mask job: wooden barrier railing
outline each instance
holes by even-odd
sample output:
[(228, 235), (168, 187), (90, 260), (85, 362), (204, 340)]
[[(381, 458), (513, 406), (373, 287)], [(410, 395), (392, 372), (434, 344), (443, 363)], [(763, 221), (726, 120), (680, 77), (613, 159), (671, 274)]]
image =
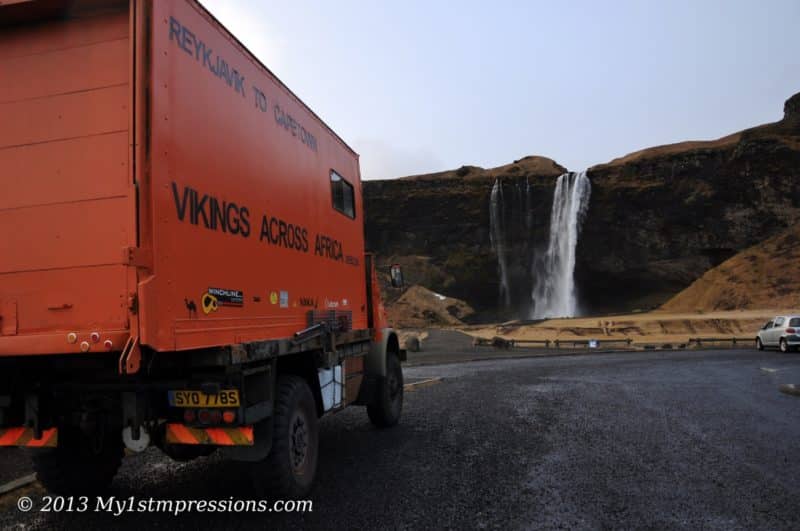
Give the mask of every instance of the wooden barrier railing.
[[(527, 348), (566, 349), (600, 349), (614, 345), (624, 348), (632, 348), (633, 340), (629, 338), (619, 339), (569, 339), (543, 340), (521, 339), (508, 339), (497, 336), (492, 338), (473, 338), (474, 347), (482, 346), (493, 347), (499, 349)], [(711, 346), (722, 343), (729, 343), (734, 347), (745, 347), (753, 345), (753, 339), (749, 337), (697, 337), (689, 339), (687, 343), (677, 343), (641, 344), (637, 346), (644, 349), (672, 349), (675, 344), (678, 348)]]
[(689, 346), (695, 345), (701, 347), (705, 345), (721, 343), (730, 343), (734, 346), (751, 346), (755, 343), (753, 337), (698, 337), (696, 338), (689, 338), (688, 342)]
[(632, 339), (628, 338), (622, 339), (596, 339), (544, 340), (518, 339), (508, 339), (500, 337), (486, 338), (476, 338), (473, 339), (473, 346), (488, 346), (503, 349), (509, 349), (517, 347), (526, 348), (552, 348), (556, 349), (567, 348), (599, 348), (604, 345), (623, 345), (629, 347), (632, 343)]

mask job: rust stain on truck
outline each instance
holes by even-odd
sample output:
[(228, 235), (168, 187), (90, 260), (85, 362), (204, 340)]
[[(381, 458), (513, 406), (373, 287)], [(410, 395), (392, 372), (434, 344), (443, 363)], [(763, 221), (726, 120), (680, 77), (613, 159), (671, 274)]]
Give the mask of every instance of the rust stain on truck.
[[(298, 426), (284, 426), (302, 416), (306, 435), (314, 440), (316, 417), (354, 403), (365, 404), (376, 425), (395, 424), (403, 397), (397, 337), (386, 323), (372, 260), (365, 250), (359, 156), (196, 1), (0, 1), (0, 160), (4, 192), (0, 200), (0, 429), (31, 429), (36, 441), (46, 430), (59, 429), (59, 452), (106, 465), (115, 463), (122, 442), (88, 460), (84, 454), (100, 428), (124, 431), (128, 448), (158, 444), (170, 455), (190, 455), (192, 448), (164, 435), (167, 422), (183, 432), (238, 428), (254, 434), (256, 448), (231, 457), (266, 463), (276, 440)], [(45, 468), (39, 473), (54, 490), (103, 485), (111, 479), (99, 473), (90, 480), (56, 477)], [(317, 462), (315, 456), (282, 475), (282, 487), (305, 488)], [(189, 401), (231, 396), (231, 402), (196, 408), (174, 403), (176, 396)], [(312, 396), (314, 419), (305, 410)], [(214, 437), (195, 439), (213, 445)]]

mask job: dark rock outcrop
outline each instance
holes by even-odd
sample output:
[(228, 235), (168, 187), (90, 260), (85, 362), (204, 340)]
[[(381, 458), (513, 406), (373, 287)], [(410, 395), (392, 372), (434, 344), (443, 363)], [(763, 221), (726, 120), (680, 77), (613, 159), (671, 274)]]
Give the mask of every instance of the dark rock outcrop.
[[(407, 283), (424, 285), (435, 291), (468, 301), (479, 312), (499, 317), (517, 315), (529, 305), (531, 289), (530, 263), (533, 252), (532, 241), (546, 241), (551, 203), (555, 178), (567, 170), (551, 160), (540, 157), (527, 157), (505, 166), (488, 170), (467, 165), (449, 172), (390, 180), (363, 182), (363, 190), (365, 205), (367, 247), (378, 254), (380, 264), (397, 263), (403, 266)], [(507, 231), (506, 243), (509, 257), (509, 274), (516, 289), (512, 298), (512, 308), (503, 308), (498, 299), (499, 282), (496, 257), (491, 247), (489, 229), (489, 196), (496, 178), (503, 183), (505, 208), (503, 215)], [(529, 232), (525, 227), (529, 217), (531, 221)]]
[(800, 93), (793, 96), (786, 101), (784, 107), (784, 114), (783, 125), (789, 128), (794, 129), (800, 128)]

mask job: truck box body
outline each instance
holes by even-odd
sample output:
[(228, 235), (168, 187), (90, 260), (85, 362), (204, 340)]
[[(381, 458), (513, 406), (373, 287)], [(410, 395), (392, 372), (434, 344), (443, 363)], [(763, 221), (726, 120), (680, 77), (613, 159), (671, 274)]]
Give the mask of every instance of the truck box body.
[(37, 477), (47, 489), (60, 494), (96, 492), (110, 485), (126, 447), (138, 453), (152, 444), (174, 459), (187, 460), (220, 448), (229, 459), (248, 461), (256, 488), (267, 480), (272, 491), (295, 499), (310, 490), (318, 458), (318, 418), (352, 404), (364, 405), (373, 424), (386, 428), (399, 422), (403, 399), (402, 356), (397, 335), (386, 325), (373, 258), (365, 252), (358, 156), (198, 3), (190, 0), (18, 0), (0, 3), (0, 421), (0, 446), (39, 447), (32, 455)]
[(136, 290), (136, 274), (121, 262), (121, 249), (136, 243), (135, 194), (129, 150), (131, 130), (130, 33), (128, 11), (122, 10), (91, 17), (29, 27), (19, 31), (2, 28), (0, 35), (0, 167), (3, 182), (0, 208), (0, 355), (66, 352), (78, 346), (65, 343), (66, 331), (96, 328), (119, 341), (129, 328), (125, 294)]
[(0, 356), (81, 353), (81, 343), (89, 342), (89, 352), (121, 349), (130, 336), (159, 353), (290, 337), (311, 323), (310, 311), (333, 310), (356, 330), (369, 327), (358, 156), (196, 2), (178, 1), (102, 4), (75, 2), (58, 17), (0, 29), (0, 163), (3, 185), (0, 206)]

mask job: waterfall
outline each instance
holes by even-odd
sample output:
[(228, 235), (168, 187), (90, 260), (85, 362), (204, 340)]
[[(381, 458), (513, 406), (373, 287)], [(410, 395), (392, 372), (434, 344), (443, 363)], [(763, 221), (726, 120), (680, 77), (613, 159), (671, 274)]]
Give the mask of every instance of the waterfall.
[(503, 228), (503, 195), (501, 183), (497, 178), (492, 188), (490, 198), (490, 240), (492, 248), (497, 257), (500, 280), (500, 297), (507, 308), (511, 303), (508, 278), (508, 269), (506, 260), (505, 243), (505, 236)]
[(576, 259), (576, 248), (580, 229), (588, 207), (591, 191), (591, 184), (585, 172), (577, 173), (564, 173), (558, 178), (554, 192), (550, 224), (548, 248), (542, 258), (539, 270), (534, 270), (533, 305), (532, 318), (559, 317), (569, 317), (576, 315), (577, 307), (574, 284), (574, 271)]

